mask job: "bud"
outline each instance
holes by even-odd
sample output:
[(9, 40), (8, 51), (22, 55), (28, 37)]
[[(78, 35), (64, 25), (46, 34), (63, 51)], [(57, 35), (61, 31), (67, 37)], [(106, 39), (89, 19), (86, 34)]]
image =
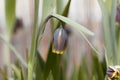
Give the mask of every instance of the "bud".
[(120, 73), (117, 67), (115, 66), (109, 66), (106, 73), (109, 78), (112, 79), (120, 79)]
[(64, 29), (63, 28), (62, 26), (57, 29), (56, 30), (54, 33), (53, 41), (52, 48), (52, 52), (58, 54), (63, 54), (67, 44), (68, 36), (67, 31)]

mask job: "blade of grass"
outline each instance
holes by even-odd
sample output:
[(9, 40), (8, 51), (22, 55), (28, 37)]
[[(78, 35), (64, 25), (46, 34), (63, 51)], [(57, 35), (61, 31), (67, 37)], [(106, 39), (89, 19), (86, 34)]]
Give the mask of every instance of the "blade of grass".
[(35, 9), (34, 13), (35, 11), (34, 16), (34, 24), (32, 38), (31, 47), (30, 51), (30, 55), (28, 65), (28, 80), (32, 80), (33, 78), (33, 67), (34, 61), (33, 61), (35, 56), (36, 48), (36, 35), (37, 31), (36, 33), (37, 29), (38, 15), (39, 1), (40, 0), (35, 0), (34, 2), (35, 8)]
[[(45, 71), (44, 75), (45, 79), (46, 80), (48, 76), (50, 73), (51, 70), (53, 75), (54, 80), (61, 80), (60, 75), (60, 63), (61, 55), (56, 54), (52, 52), (52, 42), (49, 49), (49, 51), (47, 61), (45, 65)], [(56, 73), (57, 71), (57, 75)]]
[(82, 32), (92, 36), (95, 34), (89, 30), (81, 25), (63, 16), (56, 14), (52, 14), (50, 15), (60, 20), (61, 21), (65, 22), (65, 23), (70, 25), (80, 32)]
[(62, 14), (63, 11), (65, 6), (64, 4), (64, 0), (56, 0), (56, 13), (58, 14)]
[(31, 47), (30, 51), (30, 55), (29, 62), (32, 62), (33, 58), (35, 54), (36, 42), (36, 37), (37, 27), (38, 13), (39, 4), (39, 0), (35, 0), (35, 7), (34, 20), (34, 24), (32, 38)]
[[(15, 20), (15, 12), (16, 0), (5, 0), (5, 10), (6, 24), (6, 29), (5, 40), (8, 42), (10, 42), (10, 38), (13, 30), (14, 25), (13, 27)], [(10, 61), (10, 51), (8, 46), (6, 45), (4, 45), (4, 56), (3, 54), (4, 58), (4, 63), (7, 65), (9, 65)]]
[[(105, 60), (104, 60), (101, 62), (98, 58), (98, 56), (94, 55), (92, 55), (92, 67), (94, 76), (96, 76), (96, 80), (104, 80), (106, 73), (107, 65)], [(92, 53), (95, 53), (93, 50)]]
[(48, 80), (54, 80), (53, 77), (51, 70), (47, 79)]
[[(112, 3), (111, 0), (110, 0), (110, 3), (109, 1), (106, 1), (105, 4), (102, 0), (98, 0), (99, 3), (102, 11), (102, 17), (103, 21), (102, 19), (103, 22), (104, 34), (106, 47), (107, 51), (107, 55), (109, 64), (117, 64), (117, 54), (116, 56), (117, 53), (115, 36), (115, 16), (116, 4), (116, 0), (112, 0), (113, 1)], [(110, 9), (111, 10), (108, 10), (108, 6), (106, 5), (109, 5)]]
[(112, 4), (111, 8), (112, 6), (111, 11), (110, 21), (111, 27), (110, 26), (111, 30), (111, 34), (112, 38), (111, 37), (112, 41), (113, 55), (114, 59), (112, 60), (114, 60), (114, 64), (118, 64), (118, 58), (117, 55), (118, 57), (117, 52), (116, 40), (117, 42), (116, 37), (115, 26), (115, 22), (116, 18), (115, 20), (116, 16), (116, 10), (117, 4), (117, 0), (113, 0), (112, 3)]
[(48, 16), (52, 13), (54, 8), (55, 8), (56, 2), (56, 0), (43, 0), (43, 6), (42, 13), (42, 17), (41, 24), (44, 22), (47, 17)]
[(7, 29), (7, 35), (11, 36), (14, 26), (15, 18), (15, 12), (16, 6), (15, 8), (16, 4), (16, 0), (5, 0), (5, 7), (6, 15)]
[(36, 75), (36, 76), (35, 80), (42, 80), (40, 79), (44, 80), (44, 77), (43, 74), (44, 76), (43, 72), (44, 74), (45, 63), (42, 58), (39, 54), (41, 54), (37, 51), (36, 50), (35, 61), (34, 71)]
[[(120, 25), (119, 24), (119, 27), (117, 29), (117, 40), (118, 38), (117, 43), (117, 48), (119, 54), (120, 52), (120, 27), (119, 29)], [(120, 57), (118, 57), (118, 64), (120, 65), (120, 61), (119, 63), (120, 60)], [(117, 55), (120, 56), (120, 54)]]

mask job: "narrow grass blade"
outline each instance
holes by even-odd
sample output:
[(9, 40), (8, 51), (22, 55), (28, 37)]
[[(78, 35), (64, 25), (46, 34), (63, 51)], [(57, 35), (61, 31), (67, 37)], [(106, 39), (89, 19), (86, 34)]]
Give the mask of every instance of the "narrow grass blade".
[(52, 72), (50, 72), (48, 77), (47, 80), (54, 80), (53, 77)]
[[(60, 63), (61, 55), (60, 55), (53, 53), (52, 52), (52, 45), (51, 43), (49, 50), (47, 61), (45, 65), (45, 71), (44, 75), (45, 79), (46, 80), (50, 72), (51, 70), (53, 75), (54, 80), (61, 80), (60, 75)], [(57, 75), (56, 73), (57, 71)]]
[(67, 24), (71, 25), (73, 27), (77, 30), (92, 36), (95, 34), (83, 26), (73, 21), (72, 20), (60, 15), (56, 14), (51, 14), (52, 16), (66, 23)]
[(34, 16), (34, 24), (32, 36), (32, 39), (30, 51), (30, 55), (28, 65), (28, 80), (33, 80), (33, 67), (35, 54), (37, 49), (36, 48), (36, 38), (37, 30), (38, 16), (39, 2), (39, 0), (35, 0), (34, 2), (35, 8), (35, 9), (34, 13), (35, 11)]
[(15, 13), (16, 5), (16, 0), (5, 0), (5, 6), (6, 16), (7, 28), (6, 27), (7, 31), (7, 35), (11, 35), (14, 27), (15, 17), (16, 17)]
[[(115, 15), (116, 11), (116, 0), (112, 0), (108, 1), (108, 0), (105, 2), (101, 1), (103, 0), (98, 0), (102, 11), (102, 15), (103, 21), (102, 19), (103, 23), (104, 33), (105, 37), (104, 35), (105, 39), (105, 43), (107, 51), (107, 55), (109, 64), (117, 64), (118, 63), (117, 58), (117, 53), (116, 44), (115, 29), (115, 17), (116, 13)], [(109, 6), (109, 10), (108, 8)]]
[(43, 7), (42, 12), (42, 17), (41, 24), (44, 22), (47, 17), (48, 16), (52, 13), (54, 8), (55, 8), (56, 2), (56, 0), (50, 0), (52, 1), (48, 0), (43, 0), (43, 5), (42, 9)]
[(116, 34), (115, 29), (116, 31), (115, 26), (115, 22), (116, 18), (115, 20), (116, 16), (116, 10), (117, 4), (117, 0), (113, 0), (112, 2), (111, 11), (110, 22), (111, 28), (110, 26), (111, 30), (111, 34), (112, 38), (111, 37), (112, 41), (113, 55), (114, 59), (112, 60), (114, 60), (114, 64), (118, 64), (118, 55), (116, 41), (117, 41), (116, 38)]
[(45, 63), (42, 59), (42, 57), (41, 57), (39, 52), (37, 51), (36, 50), (35, 60), (34, 67), (35, 77), (36, 75), (35, 80), (44, 80), (44, 75), (43, 77), (44, 73), (43, 75), (45, 67)]
[[(5, 39), (9, 44), (11, 36), (11, 35), (13, 31), (15, 19), (15, 12), (16, 4), (16, 0), (5, 0), (5, 11), (6, 25), (6, 30)], [(4, 63), (7, 65), (11, 64), (10, 63), (10, 51), (8, 46), (6, 45), (5, 44), (3, 50), (4, 48), (4, 55), (3, 55), (5, 59), (4, 58)]]

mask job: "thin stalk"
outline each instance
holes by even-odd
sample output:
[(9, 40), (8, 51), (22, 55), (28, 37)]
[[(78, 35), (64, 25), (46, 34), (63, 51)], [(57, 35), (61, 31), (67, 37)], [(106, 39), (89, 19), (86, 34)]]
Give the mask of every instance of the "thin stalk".
[(35, 8), (35, 9), (34, 13), (35, 11), (34, 16), (34, 25), (32, 37), (31, 47), (30, 51), (30, 55), (28, 65), (28, 80), (33, 80), (33, 68), (34, 60), (36, 49), (36, 42), (37, 44), (36, 40), (37, 28), (38, 15), (39, 1), (40, 0), (35, 0), (34, 4)]
[(56, 11), (58, 14), (62, 14), (64, 7), (64, 0), (57, 0), (56, 3)]
[(111, 30), (111, 34), (112, 38), (111, 37), (112, 41), (112, 43), (113, 47), (112, 45), (113, 49), (113, 55), (114, 59), (113, 60), (114, 64), (117, 64), (118, 62), (117, 58), (118, 60), (117, 55), (117, 49), (116, 42), (116, 38), (115, 25), (116, 11), (117, 0), (112, 0), (112, 5), (111, 16), (110, 20), (111, 28), (110, 26)]
[(115, 19), (115, 14), (114, 10), (115, 12), (114, 8), (115, 10), (116, 0), (112, 0), (113, 2), (112, 1), (112, 6), (110, 6), (111, 8), (111, 10), (108, 10), (107, 6), (108, 8), (107, 3), (109, 2), (103, 2), (102, 0), (98, 0), (102, 11), (102, 17), (103, 25), (104, 33), (105, 43), (107, 51), (107, 55), (109, 64), (117, 64), (117, 60), (116, 53), (117, 53), (116, 48), (115, 33), (114, 29), (115, 31), (114, 27), (115, 29), (115, 23), (114, 25), (115, 21), (114, 22)]
[(109, 63), (109, 64), (113, 63), (113, 60), (110, 58), (113, 56), (112, 53), (113, 51), (111, 41), (112, 43), (111, 38), (110, 28), (108, 27), (110, 27), (109, 23), (109, 19), (108, 15), (104, 14), (103, 16), (103, 20), (104, 32), (105, 36), (104, 34), (106, 47), (107, 51), (107, 55)]

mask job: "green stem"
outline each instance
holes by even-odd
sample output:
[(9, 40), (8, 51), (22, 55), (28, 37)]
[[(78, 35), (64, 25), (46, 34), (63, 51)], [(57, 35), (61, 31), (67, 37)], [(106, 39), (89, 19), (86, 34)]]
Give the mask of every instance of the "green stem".
[[(108, 1), (108, 3), (107, 1), (105, 2), (101, 1), (103, 0), (98, 0), (102, 11), (102, 18), (103, 24), (104, 34), (106, 47), (107, 51), (107, 55), (109, 63), (110, 64), (115, 64), (113, 65), (117, 64), (117, 51), (116, 46), (115, 31), (115, 22), (116, 8), (116, 0), (112, 0), (112, 4), (111, 6), (109, 0)], [(111, 10), (108, 10), (108, 5), (106, 4), (109, 3), (110, 7)]]
[(117, 0), (113, 0), (112, 3), (112, 7), (110, 20), (111, 26), (111, 33), (112, 39), (111, 37), (112, 41), (112, 43), (113, 47), (112, 45), (113, 49), (113, 55), (114, 59), (113, 60), (114, 64), (117, 64), (118, 63), (117, 60), (118, 62), (117, 58), (118, 60), (117, 55), (117, 50), (116, 41), (116, 37), (115, 32), (116, 34), (115, 29), (115, 22), (116, 14), (116, 10)]
[(38, 15), (39, 1), (40, 0), (35, 0), (35, 5), (34, 3), (35, 7), (35, 9), (34, 13), (35, 11), (34, 16), (34, 24), (32, 38), (31, 47), (30, 51), (30, 55), (28, 65), (28, 80), (33, 80), (33, 67), (34, 61), (35, 53), (37, 49), (36, 42), (37, 44), (36, 39), (37, 27)]

